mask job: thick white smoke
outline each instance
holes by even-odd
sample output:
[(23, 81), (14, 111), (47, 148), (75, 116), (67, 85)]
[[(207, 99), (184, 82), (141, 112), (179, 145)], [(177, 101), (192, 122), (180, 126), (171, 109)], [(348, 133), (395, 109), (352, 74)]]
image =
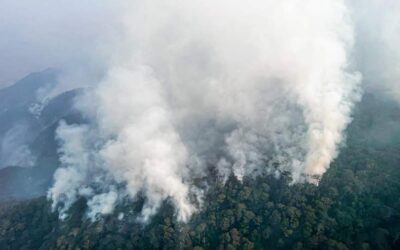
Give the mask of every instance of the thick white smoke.
[(92, 123), (82, 126), (61, 124), (57, 133), (61, 148), (63, 167), (57, 171), (53, 188), (49, 192), (49, 196), (64, 217), (67, 209), (80, 196), (87, 197), (91, 217), (112, 212), (115, 204), (126, 196), (134, 198), (141, 194), (147, 199), (142, 214), (144, 219), (154, 214), (162, 201), (168, 198), (176, 205), (179, 218), (186, 221), (196, 209), (191, 194), (201, 195), (192, 183), (195, 178), (204, 176), (208, 165), (216, 166), (223, 179), (232, 173), (239, 177), (265, 172), (278, 174), (283, 171), (291, 171), (294, 182), (316, 182), (336, 156), (346, 127), (350, 121), (351, 108), (358, 97), (359, 75), (350, 70), (348, 54), (353, 45), (352, 25), (344, 0), (257, 0), (246, 3), (242, 1), (180, 0), (150, 0), (134, 2), (123, 6), (121, 40), (108, 48), (110, 53), (109, 70), (104, 80), (80, 99), (79, 105)]
[(63, 216), (66, 209), (82, 194), (90, 197), (88, 204), (91, 210), (89, 214), (93, 218), (98, 213), (111, 213), (118, 196), (115, 190), (115, 185), (126, 184), (126, 191), (129, 196), (136, 197), (139, 192), (143, 192), (147, 200), (142, 212), (145, 220), (154, 213), (163, 200), (170, 196), (179, 210), (179, 217), (185, 221), (194, 209), (188, 200), (189, 188), (183, 181), (188, 178), (187, 163), (187, 153), (178, 133), (173, 128), (171, 113), (163, 99), (164, 94), (160, 82), (153, 76), (153, 72), (149, 68), (143, 67), (127, 69), (113, 69), (106, 80), (95, 90), (87, 96), (90, 103), (88, 109), (94, 108), (93, 112), (95, 123), (93, 127), (83, 126), (78, 127), (61, 124), (58, 130), (58, 136), (62, 143), (61, 151), (63, 155), (61, 159), (66, 168), (61, 168), (56, 174), (56, 181), (54, 186), (50, 191), (51, 198), (57, 203), (63, 201), (64, 207), (61, 211)]

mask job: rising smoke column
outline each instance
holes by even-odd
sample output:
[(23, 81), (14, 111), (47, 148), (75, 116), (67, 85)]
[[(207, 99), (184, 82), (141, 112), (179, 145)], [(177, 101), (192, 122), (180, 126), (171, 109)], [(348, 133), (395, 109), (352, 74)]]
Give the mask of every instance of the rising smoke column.
[(313, 0), (305, 2), (297, 0), (257, 0), (246, 4), (242, 1), (180, 0), (165, 1), (149, 0), (122, 5), (120, 39), (108, 47), (110, 56), (107, 77), (80, 99), (78, 104), (91, 122), (84, 126), (61, 124), (57, 133), (61, 148), (63, 167), (56, 172), (54, 187), (48, 192), (54, 207), (60, 209), (62, 215), (79, 196), (87, 197), (91, 217), (112, 212), (116, 202), (125, 197), (135, 198), (142, 193), (147, 199), (142, 215), (145, 220), (155, 213), (163, 200), (170, 198), (177, 208), (179, 218), (186, 221), (196, 209), (189, 198), (190, 194), (202, 195), (192, 184), (194, 178), (205, 176), (207, 165), (214, 165), (223, 179), (233, 172), (238, 178), (263, 172), (278, 174), (282, 171), (291, 171), (294, 182), (317, 182), (315, 178), (323, 174), (337, 154), (337, 149), (343, 138), (343, 132), (350, 121), (351, 108), (358, 97), (359, 76), (349, 70), (348, 53), (353, 43), (353, 33), (346, 7), (343, 0)]
[[(88, 102), (96, 104), (90, 112), (96, 122), (92, 127), (84, 126), (76, 127), (63, 124), (59, 127), (57, 135), (62, 143), (61, 151), (63, 155), (61, 159), (65, 167), (58, 170), (55, 175), (56, 181), (49, 193), (55, 204), (62, 202), (67, 205), (61, 208), (61, 215), (65, 216), (66, 209), (81, 195), (88, 197), (89, 213), (93, 219), (97, 214), (110, 213), (118, 199), (118, 194), (126, 194), (134, 198), (142, 191), (147, 199), (142, 213), (145, 220), (154, 213), (164, 199), (171, 197), (179, 212), (179, 217), (185, 221), (194, 209), (187, 199), (188, 193), (188, 188), (183, 182), (187, 177), (186, 163), (187, 153), (177, 133), (172, 127), (170, 113), (164, 102), (162, 90), (160, 83), (153, 75), (149, 68), (138, 67), (130, 69), (113, 69), (106, 80), (85, 97)], [(126, 191), (116, 190), (119, 183), (126, 185)]]

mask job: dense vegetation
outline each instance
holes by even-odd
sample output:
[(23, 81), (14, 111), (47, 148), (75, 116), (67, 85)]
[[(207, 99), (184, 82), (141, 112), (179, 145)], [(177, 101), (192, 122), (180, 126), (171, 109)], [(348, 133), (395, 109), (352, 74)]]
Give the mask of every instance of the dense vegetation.
[(211, 187), (207, 193), (202, 210), (187, 224), (177, 223), (173, 208), (167, 200), (159, 212), (146, 226), (140, 223), (135, 219), (144, 201), (139, 200), (132, 204), (127, 203), (117, 208), (114, 215), (104, 217), (94, 223), (85, 218), (85, 200), (80, 200), (70, 210), (71, 217), (64, 222), (59, 221), (56, 214), (50, 212), (49, 203), (43, 198), (30, 201), (4, 205), (0, 209), (0, 249), (194, 249), (400, 249), (400, 108), (389, 101), (381, 101), (367, 94), (355, 112), (355, 119), (348, 131), (347, 145), (317, 186), (306, 184), (289, 185), (291, 176), (285, 173), (278, 179), (271, 176), (260, 176), (256, 178), (245, 178), (241, 183), (232, 176), (223, 186), (217, 179), (210, 179)]

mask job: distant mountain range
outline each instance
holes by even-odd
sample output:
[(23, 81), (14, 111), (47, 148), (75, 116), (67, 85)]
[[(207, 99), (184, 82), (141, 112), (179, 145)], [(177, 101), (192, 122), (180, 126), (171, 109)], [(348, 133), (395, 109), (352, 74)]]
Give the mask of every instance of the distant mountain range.
[(41, 72), (32, 73), (8, 87), (0, 89), (0, 201), (25, 199), (43, 195), (51, 184), (54, 171), (59, 165), (57, 150), (57, 143), (55, 139), (55, 132), (60, 120), (78, 123), (82, 120), (78, 112), (74, 109), (73, 100), (83, 89), (75, 89), (53, 96), (52, 91), (58, 86), (60, 71), (53, 69), (48, 69)]

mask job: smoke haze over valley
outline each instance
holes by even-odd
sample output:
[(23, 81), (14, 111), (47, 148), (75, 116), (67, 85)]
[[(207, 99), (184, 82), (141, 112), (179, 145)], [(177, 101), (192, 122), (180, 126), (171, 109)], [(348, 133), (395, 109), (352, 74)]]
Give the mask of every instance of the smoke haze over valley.
[[(46, 0), (41, 2), (0, 0), (0, 161), (0, 170), (8, 174), (12, 167), (19, 169), (11, 174), (15, 180), (14, 184), (4, 181), (2, 197), (21, 198), (46, 194), (60, 220), (70, 217), (69, 209), (83, 197), (87, 206), (86, 215), (93, 221), (111, 213), (127, 200), (136, 201), (143, 198), (143, 205), (139, 212), (140, 222), (149, 222), (167, 199), (172, 203), (179, 221), (187, 222), (204, 207), (207, 191), (213, 186), (208, 182), (211, 174), (223, 183), (233, 176), (240, 180), (270, 175), (278, 179), (290, 174), (288, 185), (307, 184), (317, 185), (346, 146), (347, 128), (352, 123), (355, 108), (366, 94), (372, 93), (394, 103), (400, 102), (400, 2), (392, 0), (350, 0), (256, 0), (247, 2), (235, 0), (103, 1), (57, 1)], [(31, 180), (32, 195), (28, 195), (22, 186), (22, 178)], [(399, 124), (389, 122), (381, 125), (395, 134)]]

